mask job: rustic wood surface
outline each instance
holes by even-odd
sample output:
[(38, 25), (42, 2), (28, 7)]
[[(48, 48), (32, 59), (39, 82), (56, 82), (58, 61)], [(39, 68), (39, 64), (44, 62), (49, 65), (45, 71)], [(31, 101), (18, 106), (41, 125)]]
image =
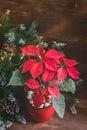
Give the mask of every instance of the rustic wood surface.
[(78, 90), (75, 96), (79, 98), (81, 102), (77, 105), (78, 110), (78, 114), (76, 116), (72, 115), (66, 110), (65, 116), (63, 120), (59, 119), (56, 114), (54, 115), (50, 121), (43, 124), (38, 124), (34, 122), (30, 119), (27, 125), (22, 125), (18, 123), (14, 123), (14, 125), (8, 130), (30, 130), (28, 129), (37, 130), (74, 130), (72, 129), (81, 130), (86, 130), (87, 128), (87, 83), (86, 85), (87, 77), (87, 0), (0, 0), (0, 16), (2, 16), (6, 9), (11, 9), (11, 21), (14, 23), (24, 23), (28, 25), (34, 20), (38, 22), (38, 30), (39, 34), (44, 36), (44, 40), (48, 42), (54, 41), (67, 43), (67, 45), (64, 49), (65, 52), (68, 57), (76, 59), (80, 64), (78, 68), (81, 74), (81, 78), (83, 79), (83, 83)]
[(67, 111), (63, 120), (58, 118), (56, 114), (48, 121), (50, 122), (42, 123), (36, 123), (30, 120), (27, 124), (28, 125), (22, 125), (18, 123), (16, 123), (8, 130), (75, 130), (73, 129), (78, 130), (87, 130), (87, 113), (86, 111), (84, 112), (80, 110), (76, 116), (74, 115), (72, 115), (68, 112)]

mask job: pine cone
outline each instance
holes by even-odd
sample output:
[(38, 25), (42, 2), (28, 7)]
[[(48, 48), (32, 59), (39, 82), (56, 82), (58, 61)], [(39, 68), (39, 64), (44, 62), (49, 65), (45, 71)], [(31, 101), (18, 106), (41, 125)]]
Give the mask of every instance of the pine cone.
[(6, 52), (11, 52), (15, 50), (16, 48), (16, 44), (12, 42), (11, 42), (8, 40), (4, 42), (3, 45), (2, 49)]
[(0, 101), (0, 111), (4, 111), (7, 103), (5, 99), (3, 98), (1, 98)]
[(7, 111), (5, 112), (11, 115), (13, 115), (19, 112), (19, 108), (16, 102), (14, 101), (9, 101), (8, 99), (6, 109), (5, 110)]
[(1, 99), (0, 100), (0, 111), (2, 111), (10, 115), (14, 115), (19, 112), (19, 108), (18, 104), (14, 101), (7, 100), (3, 98)]

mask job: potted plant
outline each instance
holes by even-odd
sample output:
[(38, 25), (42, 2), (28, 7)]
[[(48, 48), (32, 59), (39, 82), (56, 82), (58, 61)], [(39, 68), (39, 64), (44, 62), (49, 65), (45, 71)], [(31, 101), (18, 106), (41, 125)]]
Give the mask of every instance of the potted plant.
[[(38, 35), (36, 29), (36, 22), (33, 22), (29, 28), (26, 28), (25, 24), (17, 25), (10, 24), (9, 25), (8, 20), (9, 11), (7, 11), (1, 24), (1, 31), (0, 33), (3, 39), (2, 38), (1, 58), (0, 60), (7, 61), (8, 59), (9, 63), (13, 63), (13, 68), (10, 75), (9, 79), (6, 84), (6, 87), (18, 86), (24, 87), (24, 91), (26, 92), (26, 99), (27, 109), (29, 113), (36, 121), (40, 122), (44, 122), (50, 119), (50, 117), (54, 114), (54, 110), (56, 111), (60, 118), (63, 118), (65, 110), (65, 101), (71, 99), (70, 102), (71, 106), (70, 107), (72, 111), (73, 105), (77, 101), (71, 97), (70, 98), (71, 93), (74, 94), (76, 90), (77, 82), (79, 79), (79, 73), (76, 68), (76, 66), (78, 63), (77, 61), (72, 59), (66, 58), (66, 57), (61, 48), (66, 44), (61, 43), (57, 43), (49, 44), (43, 41), (41, 36)], [(5, 53), (2, 53), (3, 48)]]
[[(60, 49), (60, 43), (58, 44), (52, 44), (47, 46), (49, 47), (46, 47), (46, 43), (40, 41), (41, 42), (37, 44), (39, 45), (32, 45), (34, 44), (28, 45), (27, 45), (21, 48), (22, 56), (22, 63), (19, 69), (15, 70), (8, 84), (8, 85), (12, 85), (16, 86), (16, 85), (20, 86), (24, 86), (24, 90), (26, 91), (27, 95), (26, 94), (27, 104), (27, 108), (29, 113), (32, 117), (34, 119), (39, 122), (44, 122), (50, 119), (50, 117), (54, 114), (54, 110), (56, 111), (60, 118), (63, 118), (65, 109), (65, 97), (67, 100), (67, 93), (70, 97), (69, 93), (70, 91), (73, 95), (75, 93), (76, 89), (76, 83), (79, 79), (79, 73), (76, 68), (76, 66), (78, 63), (77, 61), (72, 59), (66, 58), (65, 54)], [(75, 100), (73, 100), (74, 102), (75, 104)]]

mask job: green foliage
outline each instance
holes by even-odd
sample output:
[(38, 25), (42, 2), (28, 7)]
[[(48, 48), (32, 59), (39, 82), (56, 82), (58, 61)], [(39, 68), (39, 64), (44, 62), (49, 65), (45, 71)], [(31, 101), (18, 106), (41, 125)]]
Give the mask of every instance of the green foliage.
[[(0, 87), (1, 85), (0, 90), (0, 94), (5, 93), (3, 94), (9, 95), (9, 91), (10, 87), (8, 85), (6, 88), (6, 86), (8, 83), (13, 71), (20, 65), (21, 56), (20, 53), (20, 49), (19, 47), (26, 45), (24, 44), (29, 44), (32, 40), (34, 45), (34, 40), (38, 39), (38, 35), (36, 30), (37, 26), (37, 23), (35, 21), (33, 22), (32, 23), (29, 27), (27, 27), (23, 24), (16, 25), (11, 23), (10, 24), (10, 20), (9, 16), (10, 10), (7, 10), (5, 14), (3, 15), (0, 26), (0, 45), (1, 43), (0, 48)], [(17, 52), (5, 52), (2, 47), (3, 43), (7, 40), (11, 41), (9, 42), (14, 42), (16, 45)], [(14, 75), (15, 79), (13, 83), (14, 83), (15, 85), (17, 79), (17, 83), (18, 83), (19, 79), (18, 77), (18, 81), (17, 78), (16, 79), (15, 75), (19, 73), (14, 72), (13, 75)], [(22, 81), (21, 85), (23, 85), (23, 80), (20, 79), (21, 83)], [(17, 55), (17, 59), (16, 57)]]
[(4, 29), (8, 28), (7, 29), (4, 33), (3, 35), (5, 39), (10, 39), (13, 43), (14, 41), (16, 45), (19, 46), (20, 46), (20, 42), (21, 38), (25, 43), (25, 44), (29, 44), (29, 42), (34, 41), (38, 36), (36, 29), (37, 25), (36, 26), (36, 22), (32, 22), (31, 26), (26, 29), (26, 26), (24, 30), (20, 30), (20, 26), (22, 25), (15, 26), (17, 25), (12, 26), (8, 24), (6, 28)]
[(13, 123), (11, 121), (7, 120), (0, 120), (0, 130), (4, 130), (10, 127)]
[(22, 74), (21, 76), (21, 71), (22, 70), (18, 69), (14, 71), (8, 84), (6, 85), (9, 86), (24, 86), (25, 81), (24, 80)]
[(51, 48), (58, 50), (62, 50), (63, 48), (66, 44), (67, 43), (56, 43), (54, 40), (52, 44), (51, 43)]
[(11, 23), (10, 22), (9, 18), (10, 19), (8, 14), (5, 13), (1, 21), (0, 28), (0, 39), (3, 45), (3, 41), (6, 40), (11, 40), (9, 41), (13, 42), (18, 46), (20, 46), (31, 43), (32, 41), (34, 45), (34, 40), (36, 41), (37, 38), (38, 40), (38, 36), (36, 28), (37, 28), (37, 24), (36, 21), (33, 21), (29, 27), (27, 27), (23, 24), (16, 25)]
[(5, 62), (7, 63), (0, 62), (0, 97), (3, 97), (8, 98), (11, 93), (11, 91), (10, 87), (6, 87), (6, 85), (8, 82), (10, 78), (11, 74), (11, 69), (13, 69), (13, 64), (10, 62)]
[(76, 86), (74, 81), (70, 78), (62, 81), (60, 82), (64, 84), (65, 85), (61, 87), (57, 87), (61, 90), (59, 91), (70, 92), (73, 94), (74, 94), (76, 90)]
[(37, 37), (38, 35), (36, 30), (37, 24), (37, 22), (35, 21), (33, 21), (29, 29), (28, 28), (28, 33), (33, 37)]
[(65, 107), (65, 97), (61, 94), (59, 98), (52, 98), (52, 102), (56, 112), (60, 118), (63, 118), (64, 117)]
[(25, 76), (21, 74), (21, 69), (17, 69), (14, 71), (13, 72), (8, 84), (6, 85), (9, 86), (24, 86), (25, 84), (25, 83), (29, 77), (28, 75), (27, 77), (27, 73)]
[[(31, 42), (36, 45), (38, 42), (39, 44), (39, 38), (36, 30), (37, 26), (37, 23), (35, 21), (31, 23), (32, 24), (28, 27), (27, 27), (23, 24), (16, 25), (12, 23), (10, 23), (10, 18), (9, 16), (10, 10), (7, 10), (5, 14), (4, 14), (0, 23), (0, 98), (5, 98), (6, 100), (10, 98), (11, 95), (14, 95), (13, 91), (13, 86), (23, 86), (25, 82), (25, 80), (27, 80), (26, 76), (23, 77), (21, 74), (21, 73), (20, 69), (16, 69), (20, 67), (20, 60), (22, 65), (21, 57), (22, 59), (22, 55), (20, 53), (20, 47), (27, 45), (25, 44), (30, 44)], [(10, 127), (12, 123), (8, 120), (7, 115), (4, 115), (4, 112), (0, 111), (0, 130), (5, 130), (5, 129)], [(24, 116), (18, 115), (20, 116), (15, 117), (15, 119), (24, 124), (25, 124), (26, 121), (25, 120), (23, 117)], [(9, 51), (6, 51), (5, 47), (5, 43), (9, 46), (9, 50), (10, 50), (11, 46), (9, 45), (15, 45), (15, 50)], [(10, 42), (7, 42), (8, 41)], [(12, 44), (9, 44), (10, 43)]]
[(2, 86), (6, 84), (8, 82), (11, 75), (11, 70), (13, 70), (14, 66), (14, 64), (10, 61), (5, 63), (1, 62), (0, 63), (0, 78), (2, 83), (0, 84), (4, 84)]

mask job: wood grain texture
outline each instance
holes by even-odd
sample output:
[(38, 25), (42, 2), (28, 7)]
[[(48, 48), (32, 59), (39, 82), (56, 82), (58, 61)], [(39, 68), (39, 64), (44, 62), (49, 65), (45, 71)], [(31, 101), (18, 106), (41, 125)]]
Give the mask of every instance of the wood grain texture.
[(85, 42), (87, 39), (86, 35), (87, 33), (87, 26), (84, 25), (86, 25), (87, 17), (86, 19), (87, 12), (86, 14), (87, 10), (86, 4), (87, 6), (87, 1), (85, 0), (78, 0), (78, 8), (75, 8), (75, 0), (60, 0), (40, 0), (42, 1), (36, 0), (15, 0), (8, 0), (4, 1), (0, 1), (0, 11), (1, 13), (5, 11), (7, 8), (11, 9), (11, 18), (13, 22), (18, 23), (24, 23), (28, 24), (35, 20), (37, 21), (39, 26), (38, 29), (40, 33), (41, 34), (46, 38), (59, 41), (70, 42), (79, 42), (80, 40), (83, 41), (83, 37)]
[(30, 25), (30, 23), (34, 20), (38, 22), (38, 27), (37, 29), (39, 34), (44, 36), (44, 41), (49, 42), (54, 41), (67, 43), (67, 45), (64, 49), (64, 51), (67, 56), (67, 57), (76, 59), (80, 64), (78, 67), (80, 74), (81, 72), (81, 77), (84, 81), (83, 83), (78, 90), (75, 96), (82, 100), (81, 101), (79, 105), (78, 103), (78, 114), (75, 116), (71, 115), (67, 110), (63, 120), (59, 119), (56, 114), (53, 117), (49, 122), (42, 124), (38, 124), (34, 122), (30, 119), (27, 125), (22, 125), (18, 123), (16, 123), (8, 130), (30, 130), (28, 129), (37, 130), (71, 130), (75, 129), (80, 130), (86, 130), (87, 128), (87, 107), (86, 109), (87, 104), (86, 99), (87, 101), (87, 82), (86, 84), (87, 78), (87, 0), (0, 0), (0, 16), (2, 16), (6, 9), (11, 9), (11, 13), (10, 17), (12, 22), (15, 23), (25, 23), (26, 25)]
[(63, 120), (58, 118), (57, 115), (54, 115), (53, 118), (51, 118), (49, 122), (43, 123), (35, 123), (30, 120), (28, 124), (27, 122), (27, 125), (22, 125), (18, 123), (16, 123), (8, 130), (71, 130), (75, 129), (80, 130), (86, 130), (87, 128), (87, 124), (86, 126), (87, 120), (87, 118), (86, 113), (87, 115), (86, 111), (85, 113), (81, 113), (81, 112), (80, 110), (80, 114), (79, 114), (75, 116), (70, 114), (71, 113), (66, 112), (65, 116)]

